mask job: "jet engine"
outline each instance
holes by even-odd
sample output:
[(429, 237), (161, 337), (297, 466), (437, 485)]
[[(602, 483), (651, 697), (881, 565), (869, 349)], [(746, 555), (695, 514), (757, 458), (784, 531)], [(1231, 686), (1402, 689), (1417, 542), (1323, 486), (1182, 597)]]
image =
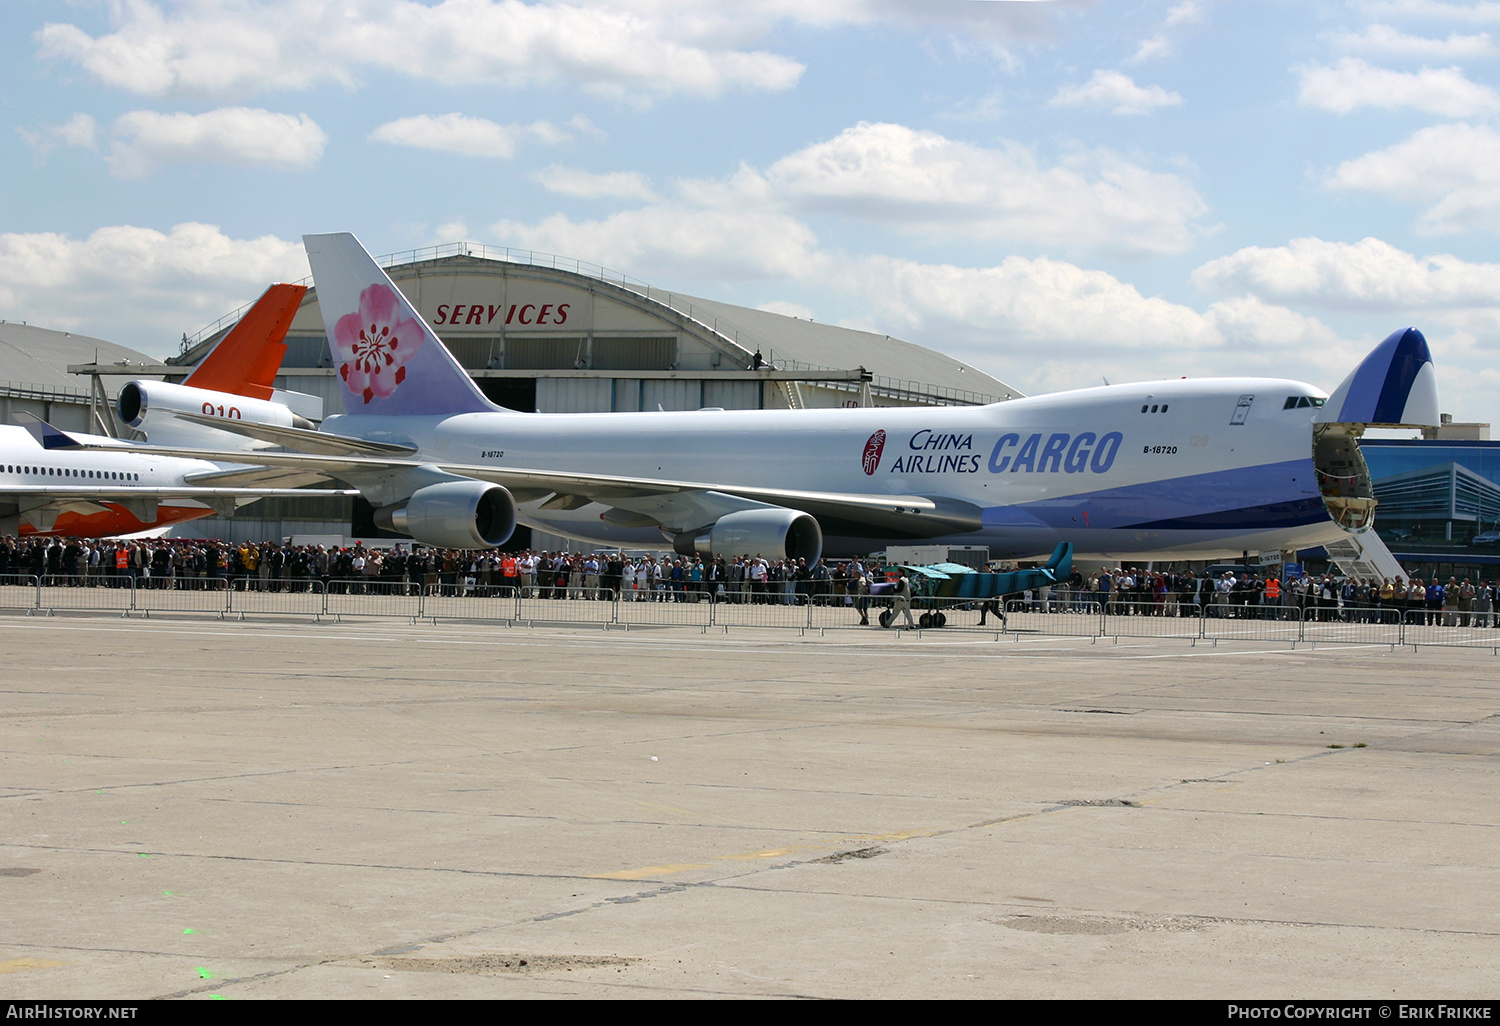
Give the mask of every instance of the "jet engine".
[(312, 422), (293, 412), (285, 403), (165, 382), (135, 380), (126, 384), (120, 391), (117, 408), (121, 421), (144, 432), (153, 444), (187, 445), (210, 444), (215, 448), (248, 449), (266, 444), (256, 440), (219, 431), (172, 416), (177, 412), (283, 427), (315, 428)]
[(680, 534), (674, 538), (674, 550), (683, 555), (720, 556), (728, 557), (743, 554), (762, 554), (774, 559), (806, 559), (810, 566), (820, 559), (823, 541), (821, 528), (815, 518), (808, 514), (783, 508), (765, 508), (739, 511), (727, 514), (703, 531)]
[(471, 480), (456, 480), (427, 485), (416, 490), (407, 501), (376, 508), (373, 517), (377, 526), (409, 536), (420, 543), (447, 548), (486, 548), (500, 546), (511, 536), (516, 524), (516, 503), (510, 492), (502, 486)]

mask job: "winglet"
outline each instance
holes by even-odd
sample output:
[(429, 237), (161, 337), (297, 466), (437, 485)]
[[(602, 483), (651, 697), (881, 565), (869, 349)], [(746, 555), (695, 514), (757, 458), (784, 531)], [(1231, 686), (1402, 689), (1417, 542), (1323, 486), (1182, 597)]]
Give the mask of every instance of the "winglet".
[(1440, 420), (1434, 368), (1427, 343), (1421, 332), (1413, 327), (1394, 332), (1372, 351), (1340, 385), (1315, 417), (1317, 423), (1352, 424), (1383, 427), (1438, 427)]
[(287, 350), (284, 339), (308, 289), (303, 285), (275, 284), (268, 289), (182, 383), (188, 386), (269, 400), (273, 397), (273, 382)]
[(303, 236), (329, 344), (344, 390), (345, 412), (352, 414), (417, 415), (505, 412), (488, 401), (430, 327), (352, 234), (339, 233)]
[(85, 448), (84, 444), (62, 431), (28, 413), (17, 413), (16, 418), (28, 433), (34, 437), (44, 450), (77, 450)]

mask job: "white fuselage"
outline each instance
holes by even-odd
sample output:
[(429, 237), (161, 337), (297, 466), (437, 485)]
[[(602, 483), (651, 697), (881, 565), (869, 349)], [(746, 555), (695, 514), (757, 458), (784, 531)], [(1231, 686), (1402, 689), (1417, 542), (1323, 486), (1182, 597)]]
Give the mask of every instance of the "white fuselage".
[[(150, 455), (104, 449), (45, 449), (24, 427), (0, 426), (0, 505), (9, 506), (12, 512), (0, 514), (0, 523), (17, 520), (27, 511), (51, 506), (57, 517), (46, 519), (47, 533), (89, 537), (113, 537), (209, 515), (214, 511), (206, 505), (183, 497), (157, 503), (174, 489), (183, 487), (188, 475), (215, 471), (216, 465), (205, 460)], [(74, 435), (75, 440), (92, 445), (115, 445), (116, 441), (102, 436)], [(7, 533), (30, 532), (34, 527), (16, 522)]]
[[(1044, 556), (1060, 541), (1072, 541), (1079, 553), (1196, 557), (1219, 553), (1310, 547), (1342, 536), (1323, 506), (1314, 469), (1312, 409), (1286, 407), (1287, 397), (1325, 395), (1313, 386), (1291, 380), (1247, 378), (1148, 382), (1051, 394), (985, 406), (775, 411), (713, 411), (599, 414), (472, 413), (443, 417), (345, 415), (328, 419), (325, 431), (418, 446), (418, 459), (449, 463), (860, 495), (915, 495), (973, 506), (978, 516), (973, 529), (928, 539), (934, 542), (988, 545), (995, 556)], [(654, 526), (622, 526), (600, 518), (610, 507), (595, 503), (576, 510), (544, 510), (539, 500), (520, 504), (519, 520), (535, 528), (607, 545), (662, 545), (663, 531)], [(908, 539), (825, 522), (825, 552), (865, 551)]]

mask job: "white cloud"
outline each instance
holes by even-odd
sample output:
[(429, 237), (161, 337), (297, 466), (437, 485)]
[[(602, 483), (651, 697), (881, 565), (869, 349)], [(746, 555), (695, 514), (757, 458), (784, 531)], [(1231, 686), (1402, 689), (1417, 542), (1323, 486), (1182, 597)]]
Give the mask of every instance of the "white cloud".
[(1299, 238), (1282, 247), (1248, 247), (1206, 263), (1193, 272), (1192, 279), (1198, 288), (1248, 292), (1264, 299), (1342, 309), (1403, 309), (1446, 306), (1493, 307), (1500, 303), (1500, 265), (1467, 262), (1443, 253), (1418, 258), (1374, 237), (1354, 243), (1331, 242), (1315, 238)]
[(1263, 354), (1273, 353), (1279, 356), (1293, 350), (1301, 357), (1310, 348), (1341, 344), (1337, 333), (1315, 318), (1297, 312), (1284, 306), (1270, 304), (1255, 296), (1244, 295), (1213, 303), (1205, 313), (1206, 319), (1231, 346), (1253, 346)]
[(1124, 348), (1155, 350), (1164, 346), (1215, 347), (1223, 343), (1220, 335), (1197, 310), (1160, 299), (1143, 297), (1137, 289), (1107, 273), (1044, 257), (1035, 260), (1012, 255), (996, 266), (978, 268), (931, 264), (874, 256), (846, 272), (883, 317), (911, 327), (953, 324), (984, 326), (1013, 341), (1028, 344), (1083, 346), (1090, 350)]
[(1143, 114), (1160, 107), (1181, 105), (1183, 101), (1180, 95), (1158, 86), (1140, 87), (1128, 76), (1113, 70), (1097, 69), (1087, 83), (1075, 86), (1063, 86), (1049, 103), (1054, 106), (1080, 106), (1109, 110), (1116, 114), (1128, 115)]
[(181, 333), (193, 331), (257, 295), (272, 281), (293, 281), (309, 274), (301, 242), (268, 236), (252, 239), (232, 239), (214, 225), (186, 223), (174, 226), (169, 233), (135, 226), (101, 227), (83, 240), (58, 233), (0, 233), (0, 304), (7, 316), (54, 328), (72, 330), (109, 339), (157, 356), (175, 352)]
[(648, 205), (597, 220), (576, 221), (560, 214), (536, 222), (504, 221), (492, 227), (500, 242), (588, 259), (655, 281), (674, 274), (707, 285), (723, 277), (804, 277), (832, 266), (833, 256), (820, 252), (813, 231), (799, 216), (810, 213), (870, 222), (939, 238), (1038, 240), (1050, 245), (1125, 252), (1177, 252), (1188, 247), (1199, 232), (1193, 221), (1207, 209), (1189, 184), (1174, 176), (1154, 174), (1108, 153), (1083, 154), (1055, 167), (1043, 167), (1024, 146), (985, 149), (896, 125), (860, 124), (835, 138), (784, 157), (764, 172), (747, 166), (722, 179), (679, 179), (673, 198), (657, 200), (644, 176), (628, 173), (596, 175), (554, 165), (533, 176), (555, 191), (589, 197), (645, 198)]
[(729, 89), (782, 90), (795, 86), (803, 69), (797, 61), (772, 53), (745, 49), (726, 41), (744, 21), (711, 6), (699, 14), (645, 4), (524, 3), (519, 0), (444, 0), (435, 4), (406, 0), (271, 0), (267, 3), (123, 0), (113, 7), (113, 31), (94, 37), (72, 23), (49, 23), (36, 34), (41, 57), (73, 62), (107, 85), (150, 96), (239, 96), (275, 89), (304, 89), (325, 80), (353, 84), (363, 73), (394, 74), (447, 83), (498, 83), (515, 87), (567, 82), (597, 93), (639, 100), (679, 93), (712, 97)]
[(756, 309), (802, 319), (813, 320), (813, 311), (805, 305), (782, 301), (772, 301), (758, 305)]
[(1471, 58), (1491, 58), (1500, 53), (1487, 33), (1468, 35), (1452, 33), (1445, 39), (1414, 36), (1384, 24), (1369, 25), (1362, 33), (1343, 32), (1330, 35), (1329, 40), (1337, 49), (1373, 54), (1401, 59), (1448, 60)]
[(1443, 0), (1367, 0), (1361, 6), (1365, 12), (1373, 16), (1437, 20), (1449, 20), (1473, 23), (1500, 23), (1500, 3), (1490, 1), (1454, 3)]
[(1004, 91), (996, 88), (980, 96), (962, 98), (951, 109), (937, 113), (938, 118), (959, 122), (982, 122), (999, 120), (1004, 114), (1006, 109), (1006, 100)]
[(1413, 204), (1431, 203), (1417, 221), (1416, 230), (1424, 234), (1454, 233), (1472, 230), (1500, 231), (1500, 133), (1486, 127), (1452, 123), (1422, 129), (1400, 144), (1344, 162), (1330, 176), (1327, 183), (1334, 188), (1368, 191)]
[[(677, 198), (591, 222), (555, 216), (536, 223), (502, 222), (490, 228), (499, 242), (587, 259), (663, 285), (672, 281), (688, 291), (710, 288), (717, 278), (763, 278), (791, 283), (816, 278), (825, 294), (856, 305), (860, 325), (924, 341), (1035, 391), (1097, 383), (1095, 373), (1126, 380), (1178, 374), (1287, 373), (1287, 368), (1312, 366), (1333, 385), (1363, 353), (1318, 319), (1243, 289), (1201, 310), (1142, 292), (1111, 274), (1057, 259), (1012, 256), (989, 268), (932, 264), (880, 255), (851, 256), (822, 250), (809, 227), (781, 211), (777, 179), (747, 169), (725, 180), (680, 182)], [(806, 304), (785, 301), (761, 306), (795, 316), (812, 316)], [(1045, 362), (1035, 371), (1038, 353), (1067, 351), (1069, 359)]]
[(461, 220), (456, 220), (440, 223), (429, 237), (429, 245), (441, 245), (454, 242), (470, 240), (472, 237), (469, 232), (467, 223)]
[(147, 173), (157, 164), (172, 162), (211, 162), (241, 165), (262, 165), (287, 169), (309, 168), (320, 159), (328, 136), (307, 115), (287, 115), (261, 109), (223, 108), (202, 114), (163, 113), (139, 109), (119, 117), (111, 126), (115, 144), (108, 159), (113, 173), (126, 178)]
[(33, 131), (18, 127), (17, 131), (33, 150), (42, 155), (59, 145), (91, 149), (97, 148), (98, 126), (94, 118), (84, 113), (75, 113), (67, 121), (40, 131)]
[(1187, 375), (1307, 373), (1332, 387), (1369, 348), (1369, 341), (1347, 341), (1318, 319), (1250, 296), (1235, 296), (1212, 304), (1204, 311), (1142, 293), (1108, 273), (1046, 258), (1010, 257), (993, 267), (958, 267), (873, 256), (843, 267), (831, 280), (863, 298), (872, 312), (868, 320), (919, 341), (929, 339), (947, 353), (988, 369), (1032, 393), (1098, 385), (1104, 376), (1115, 382)]
[(1343, 114), (1367, 106), (1390, 110), (1410, 108), (1444, 116), (1458, 118), (1500, 110), (1500, 94), (1488, 87), (1468, 80), (1459, 68), (1427, 69), (1409, 73), (1373, 67), (1359, 58), (1344, 58), (1334, 67), (1315, 66), (1302, 69), (1299, 101), (1304, 105)]
[(66, 145), (82, 147), (91, 149), (95, 148), (98, 131), (97, 123), (93, 117), (84, 113), (76, 113), (65, 122), (54, 129), (55, 134)]
[(818, 273), (826, 264), (826, 258), (816, 250), (816, 237), (806, 225), (789, 216), (752, 208), (707, 208), (681, 203), (666, 203), (619, 213), (597, 221), (574, 221), (563, 215), (555, 215), (533, 224), (502, 220), (489, 229), (502, 244), (545, 251), (595, 262), (646, 280), (686, 280), (704, 283), (723, 278), (793, 277)]
[(422, 115), (403, 118), (380, 125), (369, 136), (370, 140), (461, 155), (505, 159), (513, 158), (518, 138), (527, 130), (517, 125), (503, 125), (481, 118), (451, 113), (440, 116)]
[(550, 192), (586, 198), (600, 198), (605, 197), (653, 201), (657, 198), (646, 177), (636, 172), (591, 173), (583, 170), (554, 164), (534, 172), (531, 177)]
[(1175, 34), (1181, 28), (1201, 21), (1202, 15), (1201, 9), (1196, 0), (1185, 0), (1171, 9), (1156, 33), (1141, 42), (1130, 59), (1131, 63), (1138, 63), (1157, 58), (1171, 55), (1175, 49)]
[(1174, 175), (1149, 171), (1108, 151), (1075, 154), (1052, 166), (1043, 165), (1032, 150), (1015, 142), (988, 149), (901, 125), (861, 123), (828, 140), (779, 159), (764, 175), (767, 193), (800, 209), (889, 225), (941, 237), (1027, 240), (1055, 246), (1128, 252), (1173, 253), (1188, 249), (1201, 231), (1195, 222), (1207, 213), (1207, 206), (1188, 181)]

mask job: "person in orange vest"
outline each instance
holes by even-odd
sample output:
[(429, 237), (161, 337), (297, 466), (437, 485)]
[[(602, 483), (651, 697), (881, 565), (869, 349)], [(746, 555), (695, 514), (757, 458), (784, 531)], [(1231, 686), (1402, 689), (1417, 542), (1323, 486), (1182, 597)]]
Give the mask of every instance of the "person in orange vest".
[(1282, 589), (1279, 576), (1271, 575), (1266, 579), (1262, 602), (1265, 607), (1272, 607), (1263, 614), (1263, 618), (1281, 619)]
[(123, 541), (117, 541), (114, 556), (115, 580), (114, 587), (128, 587), (127, 579), (130, 575), (130, 553)]

